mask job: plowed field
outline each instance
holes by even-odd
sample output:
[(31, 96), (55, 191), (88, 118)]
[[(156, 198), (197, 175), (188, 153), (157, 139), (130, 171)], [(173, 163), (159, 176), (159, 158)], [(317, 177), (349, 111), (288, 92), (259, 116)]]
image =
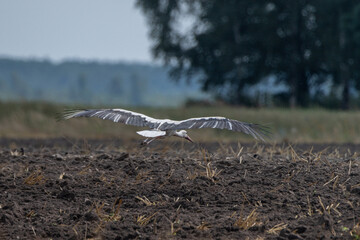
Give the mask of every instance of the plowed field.
[(360, 234), (360, 158), (356, 152), (360, 147), (356, 145), (281, 145), (197, 144), (163, 141), (143, 147), (138, 144), (115, 141), (71, 141), (59, 139), (37, 140), (21, 140), (1, 139), (0, 144), (0, 238), (17, 239), (165, 239), (173, 238), (200, 239), (358, 239)]

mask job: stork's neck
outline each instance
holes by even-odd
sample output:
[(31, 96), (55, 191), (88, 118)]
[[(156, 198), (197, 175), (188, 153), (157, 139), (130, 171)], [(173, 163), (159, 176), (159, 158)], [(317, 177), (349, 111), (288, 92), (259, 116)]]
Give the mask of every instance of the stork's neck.
[(180, 133), (182, 132), (174, 130), (171, 134), (171, 135), (179, 137), (184, 137), (183, 134)]

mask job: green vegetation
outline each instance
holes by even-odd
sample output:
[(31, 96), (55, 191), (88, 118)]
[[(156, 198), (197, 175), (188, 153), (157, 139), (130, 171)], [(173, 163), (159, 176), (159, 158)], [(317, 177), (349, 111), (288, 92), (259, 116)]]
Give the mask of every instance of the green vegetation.
[[(210, 90), (229, 103), (255, 105), (264, 100), (267, 105), (278, 104), (306, 107), (314, 104), (327, 107), (349, 109), (353, 104), (353, 100), (358, 97), (360, 90), (359, 78), (360, 74), (360, 3), (356, 0), (314, 0), (310, 1), (296, 0), (257, 0), (228, 1), (216, 0), (166, 1), (137, 0), (137, 5), (143, 12), (150, 27), (154, 56), (171, 66), (174, 76), (189, 75), (201, 72), (201, 82), (205, 90)], [(272, 92), (268, 89), (264, 89), (265, 94), (260, 91), (258, 100), (249, 94), (249, 89), (269, 78), (275, 79), (275, 84), (285, 86), (282, 91)]]
[[(321, 109), (301, 109), (293, 110), (276, 108), (272, 109), (262, 109), (221, 106), (203, 107), (193, 106), (185, 108), (131, 108), (131, 110), (141, 112), (157, 118), (167, 118), (179, 120), (192, 117), (209, 116), (223, 116), (248, 122), (259, 123), (270, 127), (273, 134), (270, 142), (274, 141), (279, 142), (285, 141), (298, 142), (314, 142), (329, 143), (333, 142), (340, 143), (345, 142), (360, 143), (360, 111), (333, 111)], [(50, 137), (93, 138), (142, 139), (135, 132), (139, 128), (97, 119), (73, 119), (66, 121), (57, 121), (58, 114), (70, 106), (41, 103), (17, 103), (0, 103), (0, 137), (19, 138), (43, 138)], [(191, 130), (190, 134), (195, 141), (218, 141), (222, 142), (235, 141), (253, 141), (247, 135), (224, 130), (203, 129)], [(73, 106), (70, 108), (83, 108), (85, 107)]]

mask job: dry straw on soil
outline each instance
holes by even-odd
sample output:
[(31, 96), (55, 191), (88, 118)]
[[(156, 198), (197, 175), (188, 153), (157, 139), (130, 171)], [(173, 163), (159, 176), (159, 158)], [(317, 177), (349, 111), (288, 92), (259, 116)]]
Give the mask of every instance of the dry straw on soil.
[[(85, 144), (74, 141), (77, 147), (67, 141), (22, 140), (7, 142), (3, 141), (0, 156), (2, 160), (0, 167), (1, 187), (3, 189), (0, 220), (5, 232), (12, 238), (65, 238), (92, 239), (124, 237), (133, 238), (169, 238), (173, 237), (188, 238), (260, 239), (275, 238), (330, 238), (349, 239), (359, 237), (360, 195), (360, 158), (357, 152), (358, 146), (290, 145), (203, 144), (199, 147), (189, 144), (171, 142), (140, 148), (125, 147), (115, 141), (89, 141)], [(11, 154), (20, 147), (24, 147), (24, 154)]]

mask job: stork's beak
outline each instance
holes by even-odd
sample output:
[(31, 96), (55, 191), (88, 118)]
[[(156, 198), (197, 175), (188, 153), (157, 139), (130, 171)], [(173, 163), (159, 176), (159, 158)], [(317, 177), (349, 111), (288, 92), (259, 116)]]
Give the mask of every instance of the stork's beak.
[(193, 143), (193, 140), (188, 136), (186, 137), (185, 138), (185, 139)]

